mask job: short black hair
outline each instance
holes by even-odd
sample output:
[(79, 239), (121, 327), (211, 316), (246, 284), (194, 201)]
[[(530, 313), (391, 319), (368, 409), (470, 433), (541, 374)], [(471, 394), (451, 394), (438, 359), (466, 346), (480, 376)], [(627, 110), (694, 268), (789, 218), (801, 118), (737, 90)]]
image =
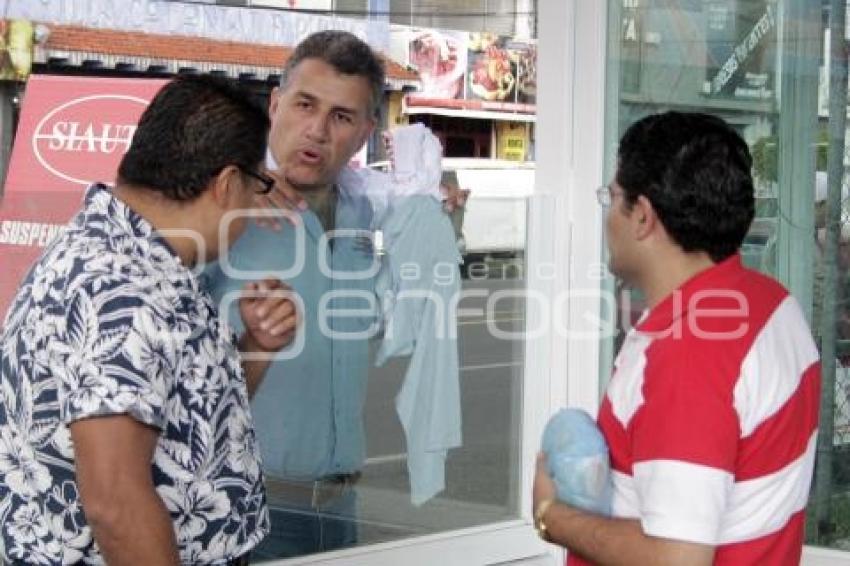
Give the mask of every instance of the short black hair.
[(293, 69), (306, 59), (317, 59), (329, 65), (341, 74), (364, 77), (369, 82), (371, 94), (371, 105), (369, 112), (371, 116), (377, 117), (381, 106), (385, 81), (385, 72), (383, 62), (369, 45), (352, 33), (339, 30), (326, 30), (313, 33), (299, 43), (285, 64), (281, 76), (280, 85), (284, 88)]
[(225, 79), (206, 75), (177, 77), (162, 87), (142, 115), (130, 147), (119, 165), (117, 182), (157, 191), (176, 201), (189, 201), (199, 197), (212, 178), (228, 165), (235, 165), (244, 169), (254, 169), (264, 159), (270, 122), (266, 111), (249, 91)]
[(717, 263), (736, 253), (740, 247), (753, 219), (755, 206), (751, 156), (747, 144), (735, 130), (720, 118), (702, 113), (670, 112), (647, 116), (629, 127), (621, 139), (618, 156), (617, 183), (622, 187), (627, 204), (633, 205), (641, 194), (650, 201), (666, 230), (685, 252), (704, 251)]

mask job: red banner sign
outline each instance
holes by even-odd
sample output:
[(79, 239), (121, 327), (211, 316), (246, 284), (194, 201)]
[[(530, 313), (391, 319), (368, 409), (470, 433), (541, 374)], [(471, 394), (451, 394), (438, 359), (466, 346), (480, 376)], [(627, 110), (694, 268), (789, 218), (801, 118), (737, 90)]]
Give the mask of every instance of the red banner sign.
[(28, 81), (3, 197), (0, 201), (0, 261), (3, 271), (0, 281), (0, 324), (21, 280), (47, 244), (56, 236), (80, 207), (85, 187), (95, 181), (113, 183), (120, 160), (129, 147), (138, 119), (152, 97), (166, 81), (41, 75), (32, 75)]
[(5, 189), (6, 194), (13, 191), (79, 191), (92, 182), (99, 181), (112, 183), (120, 160), (128, 148), (139, 118), (149, 101), (165, 81), (150, 80), (34, 75), (28, 82)]

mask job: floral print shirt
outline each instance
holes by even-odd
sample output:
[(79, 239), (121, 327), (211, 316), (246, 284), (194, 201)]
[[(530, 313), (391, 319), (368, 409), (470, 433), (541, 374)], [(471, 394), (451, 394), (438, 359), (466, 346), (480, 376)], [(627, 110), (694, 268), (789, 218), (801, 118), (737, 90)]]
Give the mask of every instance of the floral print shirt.
[(7, 563), (62, 564), (99, 564), (103, 561), (86, 520), (75, 480), (74, 451), (67, 425), (81, 419), (104, 415), (126, 415), (160, 431), (150, 470), (157, 490), (171, 515), (183, 564), (221, 564), (252, 549), (268, 532), (268, 515), (247, 392), (233, 333), (219, 318), (216, 308), (195, 277), (151, 225), (113, 196), (107, 186), (93, 185), (87, 192), (84, 207), (32, 268), (12, 304), (0, 335), (0, 558)]

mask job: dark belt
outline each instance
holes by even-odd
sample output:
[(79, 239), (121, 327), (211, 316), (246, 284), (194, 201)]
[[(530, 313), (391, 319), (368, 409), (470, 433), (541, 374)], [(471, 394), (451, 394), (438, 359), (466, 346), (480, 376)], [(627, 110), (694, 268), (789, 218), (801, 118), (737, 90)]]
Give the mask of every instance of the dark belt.
[(360, 472), (345, 474), (333, 474), (311, 481), (305, 481), (279, 478), (266, 476), (265, 484), (269, 505), (273, 508), (277, 502), (316, 509), (341, 496), (353, 487), (360, 478)]
[(227, 562), (227, 566), (249, 566), (250, 562), (250, 554), (244, 554), (244, 555), (231, 559)]

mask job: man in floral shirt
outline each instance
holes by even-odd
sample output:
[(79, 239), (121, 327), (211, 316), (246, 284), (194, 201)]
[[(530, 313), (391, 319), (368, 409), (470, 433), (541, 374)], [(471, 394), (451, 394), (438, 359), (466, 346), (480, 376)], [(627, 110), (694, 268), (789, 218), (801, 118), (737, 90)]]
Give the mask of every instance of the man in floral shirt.
[[(276, 181), (259, 171), (265, 152), (269, 120), (247, 93), (209, 77), (178, 78), (162, 88), (142, 117), (131, 147), (121, 162), (116, 187), (94, 185), (87, 190), (83, 209), (37, 262), (22, 285), (6, 318), (0, 343), (0, 556), (4, 562), (50, 564), (238, 564), (266, 534), (268, 519), (257, 447), (249, 407), (249, 392), (261, 381), (271, 355), (290, 341), (297, 321), (294, 307), (277, 279), (249, 283), (238, 299), (245, 332), (238, 341), (206, 293), (200, 289), (193, 269), (216, 256), (237, 238), (247, 221), (237, 211), (251, 208), (256, 194), (270, 191)], [(238, 350), (255, 354), (241, 365)]]

